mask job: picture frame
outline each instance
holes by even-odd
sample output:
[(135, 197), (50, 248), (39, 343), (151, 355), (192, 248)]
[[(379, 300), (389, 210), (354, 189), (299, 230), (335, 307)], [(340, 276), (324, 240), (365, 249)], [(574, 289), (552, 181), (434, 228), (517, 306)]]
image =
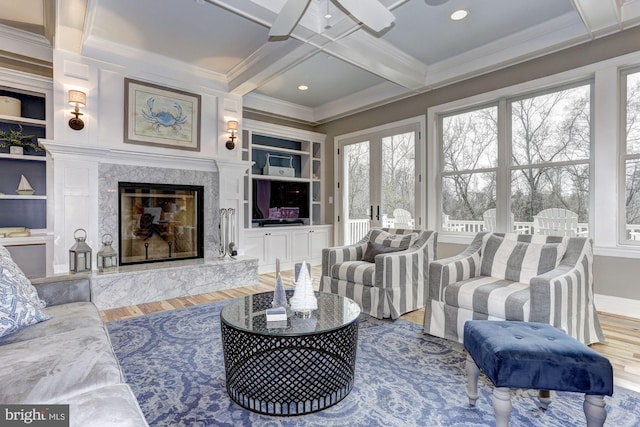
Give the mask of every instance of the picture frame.
[(201, 96), (181, 90), (162, 86), (146, 82), (125, 78), (124, 133), (124, 142), (127, 143), (195, 151), (200, 151)]

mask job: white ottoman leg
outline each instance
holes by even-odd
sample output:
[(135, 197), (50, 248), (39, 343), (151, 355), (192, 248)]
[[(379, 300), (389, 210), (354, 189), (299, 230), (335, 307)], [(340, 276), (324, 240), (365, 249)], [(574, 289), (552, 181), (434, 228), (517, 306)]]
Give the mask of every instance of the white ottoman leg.
[(583, 406), (587, 422), (587, 427), (603, 427), (607, 415), (605, 407), (604, 396), (598, 395), (589, 395), (585, 394), (585, 399)]
[(469, 404), (474, 407), (478, 397), (478, 389), (477, 385), (479, 376), (479, 369), (472, 357), (467, 353), (466, 363), (467, 383), (467, 395), (469, 399)]
[(496, 387), (493, 392), (493, 396), (492, 401), (495, 415), (496, 419), (496, 427), (509, 427), (509, 420), (512, 407), (510, 399), (510, 389), (506, 387)]

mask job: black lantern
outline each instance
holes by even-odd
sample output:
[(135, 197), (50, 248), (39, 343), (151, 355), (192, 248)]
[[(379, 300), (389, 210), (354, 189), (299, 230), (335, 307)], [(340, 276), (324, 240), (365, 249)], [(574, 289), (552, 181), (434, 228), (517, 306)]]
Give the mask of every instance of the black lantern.
[(69, 251), (69, 268), (71, 273), (77, 273), (91, 271), (91, 265), (92, 251), (90, 246), (85, 243), (87, 235), (86, 231), (83, 229), (77, 229), (74, 233), (75, 242)]
[(113, 239), (110, 234), (104, 234), (102, 237), (103, 248), (97, 253), (97, 266), (99, 272), (112, 272), (117, 270), (117, 252), (112, 248)]

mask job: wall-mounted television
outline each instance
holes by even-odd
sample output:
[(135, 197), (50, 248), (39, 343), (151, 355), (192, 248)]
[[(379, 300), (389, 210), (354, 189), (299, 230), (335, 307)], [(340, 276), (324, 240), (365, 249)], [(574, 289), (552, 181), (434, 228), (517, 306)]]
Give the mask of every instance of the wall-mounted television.
[(309, 183), (289, 181), (269, 180), (254, 178), (253, 183), (253, 203), (252, 222), (260, 226), (271, 225), (284, 225), (309, 224)]

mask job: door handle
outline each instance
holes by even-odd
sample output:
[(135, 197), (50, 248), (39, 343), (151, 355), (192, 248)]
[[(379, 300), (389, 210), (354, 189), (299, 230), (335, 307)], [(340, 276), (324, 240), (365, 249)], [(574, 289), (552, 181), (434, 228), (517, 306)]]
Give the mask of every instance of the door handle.
[(373, 220), (373, 205), (370, 205), (370, 220)]
[(379, 222), (380, 218), (380, 207), (378, 204), (377, 209), (377, 213), (376, 218)]

